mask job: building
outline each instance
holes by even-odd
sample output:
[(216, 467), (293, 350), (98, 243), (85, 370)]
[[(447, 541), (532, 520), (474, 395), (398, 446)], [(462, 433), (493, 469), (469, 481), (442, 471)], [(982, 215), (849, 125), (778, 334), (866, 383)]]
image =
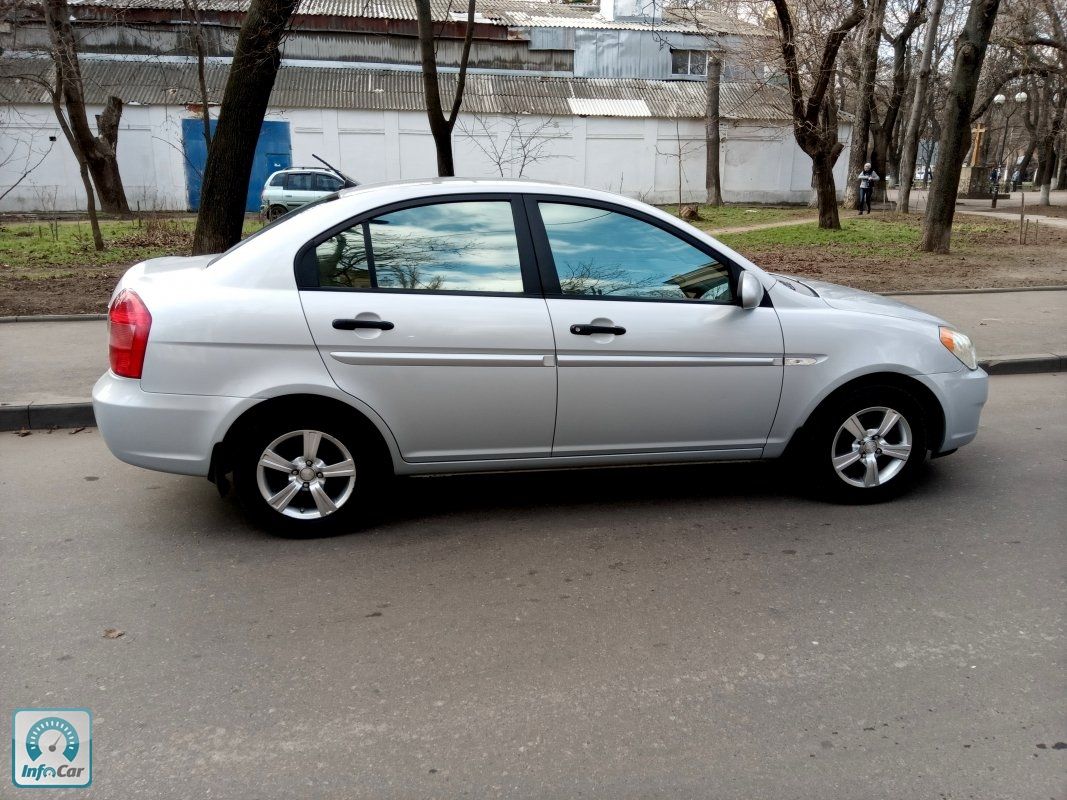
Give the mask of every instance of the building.
[[(720, 52), (723, 63), (721, 106), (723, 190), (728, 202), (805, 202), (810, 196), (810, 161), (794, 143), (785, 91), (764, 79), (768, 70), (752, 56), (768, 32), (713, 11), (639, 6), (642, 0), (603, 0), (601, 5), (524, 0), (479, 0), (463, 109), (454, 135), (457, 175), (531, 177), (605, 188), (657, 202), (703, 198), (707, 51)], [(435, 155), (423, 106), (414, 5), (410, 0), (304, 0), (282, 49), (283, 60), (259, 147), (248, 202), (253, 209), (266, 174), (281, 166), (314, 164), (316, 154), (363, 182), (435, 175)], [(72, 0), (90, 114), (99, 111), (112, 93), (125, 102), (117, 152), (129, 203), (150, 209), (195, 209), (205, 153), (195, 33), (201, 34), (209, 110), (216, 113), (246, 0)], [(76, 165), (59, 133), (45, 86), (51, 73), (46, 33), (38, 9), (30, 3), (0, 28), (0, 195), (0, 210), (69, 209), (84, 207)], [(444, 96), (451, 97), (465, 29), (466, 7), (434, 0), (433, 11), (441, 36), (438, 54)], [(12, 189), (23, 170), (43, 158), (39, 167)]]

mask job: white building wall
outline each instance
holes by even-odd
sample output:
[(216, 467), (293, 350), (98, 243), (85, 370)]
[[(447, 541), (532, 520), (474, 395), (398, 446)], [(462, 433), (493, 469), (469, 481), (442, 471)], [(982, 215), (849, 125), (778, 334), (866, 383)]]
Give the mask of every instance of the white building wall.
[[(692, 202), (704, 199), (704, 128), (702, 120), (609, 117), (482, 117), (461, 114), (453, 137), (457, 175), (482, 177), (527, 177), (606, 189), (657, 203), (677, 202), (679, 190), (678, 160), (680, 152), (682, 200)], [(290, 122), (293, 165), (318, 165), (311, 155), (316, 153), (364, 183), (436, 175), (436, 155), (425, 114), (413, 112), (315, 109), (272, 109), (266, 118)], [(86, 204), (75, 162), (48, 106), (0, 106), (0, 195), (0, 211), (79, 210)], [(186, 174), (181, 139), (181, 120), (193, 115), (183, 107), (127, 106), (123, 114), (118, 147), (120, 168), (131, 207), (152, 210), (184, 210), (187, 205)], [(810, 159), (795, 145), (789, 125), (723, 124), (721, 167), (724, 198), (729, 202), (806, 203), (810, 197)], [(533, 137), (539, 157), (523, 167), (518, 163), (514, 135), (510, 149), (505, 140), (516, 125)], [(47, 151), (43, 164), (18, 186), (8, 191), (20, 174)], [(834, 169), (840, 191), (848, 158), (847, 148)], [(58, 138), (49, 151), (49, 135)], [(842, 129), (842, 141), (847, 141), (848, 127)], [(89, 108), (91, 118), (102, 108)]]

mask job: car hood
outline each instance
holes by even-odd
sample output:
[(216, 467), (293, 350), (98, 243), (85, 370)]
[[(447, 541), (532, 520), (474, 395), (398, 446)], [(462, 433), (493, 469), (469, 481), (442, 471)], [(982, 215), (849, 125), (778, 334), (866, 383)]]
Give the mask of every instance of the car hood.
[(832, 283), (789, 276), (782, 276), (801, 283), (811, 288), (828, 305), (835, 309), (868, 313), (901, 318), (941, 325), (948, 325), (943, 319), (914, 307), (884, 296)]

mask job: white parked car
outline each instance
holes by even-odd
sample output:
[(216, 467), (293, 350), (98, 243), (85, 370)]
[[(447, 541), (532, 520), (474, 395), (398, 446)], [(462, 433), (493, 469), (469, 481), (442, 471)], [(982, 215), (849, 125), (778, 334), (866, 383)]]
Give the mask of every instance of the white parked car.
[(279, 170), (269, 176), (261, 193), (261, 213), (269, 219), (274, 220), (286, 213), (320, 199), (341, 189), (358, 185), (355, 181), (330, 169), (313, 167), (301, 167)]
[(239, 498), (258, 522), (292, 535), (358, 527), (382, 478), (391, 475), (792, 457), (826, 495), (852, 503), (885, 500), (906, 488), (927, 455), (946, 455), (975, 437), (988, 382), (968, 338), (940, 319), (889, 299), (833, 285), (768, 274), (715, 239), (658, 209), (610, 193), (543, 183), (450, 179), (376, 185), (346, 190), (289, 215), (218, 256), (151, 259), (128, 270), (115, 291), (109, 310), (111, 368), (94, 387), (95, 414), (104, 439), (118, 458), (146, 468), (207, 477), (223, 484), (231, 473)]

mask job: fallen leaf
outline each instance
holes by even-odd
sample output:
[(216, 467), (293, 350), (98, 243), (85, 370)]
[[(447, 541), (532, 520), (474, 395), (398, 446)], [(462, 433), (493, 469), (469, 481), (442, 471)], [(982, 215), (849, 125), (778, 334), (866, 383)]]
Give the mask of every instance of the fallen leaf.
[(125, 635), (125, 631), (115, 628), (105, 628), (103, 633), (103, 637), (109, 639), (116, 639)]
[(70, 435), (73, 435), (85, 430), (85, 427), (79, 427), (70, 431), (69, 432)]
[(24, 428), (15, 432), (15, 435), (19, 437), (25, 437), (30, 435), (33, 433), (29, 430)]

